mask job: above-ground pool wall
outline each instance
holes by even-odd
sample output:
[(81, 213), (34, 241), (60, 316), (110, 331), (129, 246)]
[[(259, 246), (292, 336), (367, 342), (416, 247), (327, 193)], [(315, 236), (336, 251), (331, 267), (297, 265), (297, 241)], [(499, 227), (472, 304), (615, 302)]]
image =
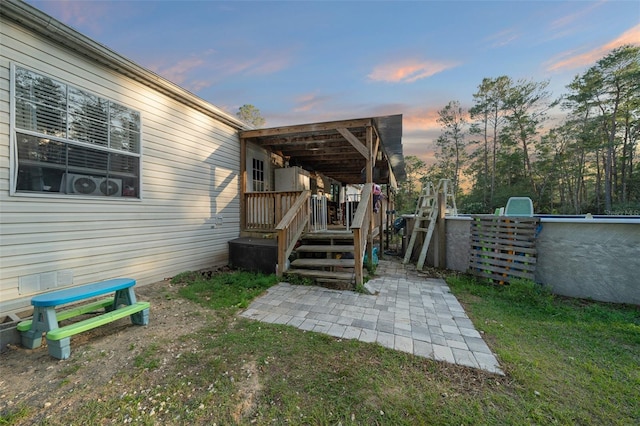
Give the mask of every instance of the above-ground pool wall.
[(536, 242), (538, 253), (538, 263), (536, 269), (536, 281), (549, 285), (554, 293), (571, 297), (586, 298), (608, 302), (640, 304), (640, 220), (633, 223), (619, 223), (618, 219), (584, 220), (577, 222), (570, 222), (566, 219), (549, 219), (542, 222), (542, 229)]
[[(626, 303), (640, 305), (640, 219), (583, 219), (541, 218), (542, 228), (536, 242), (537, 251), (536, 282), (542, 283), (550, 287), (555, 294), (579, 298), (588, 298), (605, 302)], [(447, 268), (458, 271), (467, 271), (469, 258), (469, 217), (457, 217), (446, 219), (447, 257)]]
[(463, 272), (467, 271), (469, 265), (470, 247), (470, 224), (471, 218), (460, 216), (458, 217), (447, 217), (445, 222), (446, 224), (446, 263), (447, 269)]

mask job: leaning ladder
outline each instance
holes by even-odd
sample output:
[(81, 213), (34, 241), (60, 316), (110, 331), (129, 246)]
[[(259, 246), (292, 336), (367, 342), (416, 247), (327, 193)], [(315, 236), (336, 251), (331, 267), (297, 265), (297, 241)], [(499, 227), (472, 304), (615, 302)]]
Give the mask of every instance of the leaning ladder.
[[(449, 179), (441, 179), (436, 189), (431, 182), (428, 182), (419, 199), (416, 207), (415, 218), (415, 222), (411, 238), (404, 258), (403, 263), (406, 264), (410, 261), (417, 237), (418, 233), (426, 233), (416, 267), (419, 270), (423, 269), (426, 256), (436, 224), (439, 209), (438, 202), (438, 193), (442, 192), (444, 196), (444, 200), (445, 214), (450, 215), (457, 216), (457, 209), (453, 189), (453, 185)], [(423, 221), (429, 221), (428, 225), (425, 229)]]
[[(435, 225), (435, 219), (438, 210), (437, 201), (437, 194), (436, 190), (431, 182), (427, 182), (418, 200), (414, 216), (415, 221), (409, 244), (406, 250), (403, 262), (405, 265), (410, 261), (417, 237), (420, 232), (427, 232), (427, 236), (423, 244), (423, 248), (420, 257), (423, 260), (418, 268), (422, 269), (422, 265), (426, 256), (425, 244), (427, 247)], [(429, 224), (427, 228), (424, 227), (423, 222), (429, 220)]]

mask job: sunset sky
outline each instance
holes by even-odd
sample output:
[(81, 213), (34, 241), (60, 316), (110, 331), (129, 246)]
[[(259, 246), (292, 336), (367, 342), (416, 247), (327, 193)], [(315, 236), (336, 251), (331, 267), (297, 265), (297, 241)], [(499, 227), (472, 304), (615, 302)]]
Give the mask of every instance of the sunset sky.
[(517, 80), (550, 81), (550, 89), (556, 97), (566, 93), (565, 85), (614, 48), (624, 44), (640, 44), (640, 2), (635, 0), (588, 1), (272, 1), (27, 1), (32, 5), (144, 67), (151, 70), (232, 114), (243, 104), (255, 104), (266, 120), (266, 127), (403, 113), (403, 142), (405, 155), (417, 155), (428, 162), (440, 129), (436, 123), (437, 111), (454, 99), (468, 109), (483, 78), (505, 75)]

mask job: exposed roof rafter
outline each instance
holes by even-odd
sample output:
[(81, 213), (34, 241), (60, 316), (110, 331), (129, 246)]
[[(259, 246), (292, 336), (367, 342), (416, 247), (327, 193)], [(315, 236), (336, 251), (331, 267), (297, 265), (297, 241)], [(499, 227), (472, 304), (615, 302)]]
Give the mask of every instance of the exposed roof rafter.
[[(240, 138), (278, 154), (289, 160), (291, 164), (298, 164), (341, 182), (355, 184), (364, 182), (369, 149), (373, 150), (375, 166), (380, 171), (376, 174), (379, 183), (393, 183), (406, 178), (402, 153), (402, 115), (336, 121), (241, 131)], [(367, 147), (367, 129), (374, 130), (370, 133), (371, 147)], [(383, 153), (378, 156), (378, 150)]]

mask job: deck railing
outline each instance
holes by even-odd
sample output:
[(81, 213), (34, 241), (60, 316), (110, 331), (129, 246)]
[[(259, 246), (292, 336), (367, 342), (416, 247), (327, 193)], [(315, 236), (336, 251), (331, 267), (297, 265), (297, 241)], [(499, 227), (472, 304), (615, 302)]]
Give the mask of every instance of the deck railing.
[(354, 216), (361, 199), (362, 193), (356, 193), (354, 194), (347, 194), (344, 209), (345, 207), (345, 224), (347, 230), (351, 230), (352, 225)]
[(365, 251), (367, 247), (367, 242), (371, 225), (372, 203), (372, 183), (368, 183), (364, 185), (361, 194), (361, 198), (351, 224), (351, 229), (353, 232), (354, 242), (355, 277), (356, 285), (362, 285), (364, 281), (363, 270), (363, 264)]
[(311, 232), (315, 232), (326, 231), (328, 227), (328, 218), (327, 201), (327, 197), (323, 195), (312, 195), (310, 200), (311, 204), (311, 219), (309, 227)]
[(292, 206), (301, 193), (300, 191), (288, 191), (286, 192), (251, 192), (245, 193), (245, 213), (246, 223), (245, 230), (262, 231), (275, 231), (276, 226), (282, 219)]
[(278, 276), (282, 276), (288, 269), (287, 260), (294, 248), (296, 243), (301, 236), (309, 222), (310, 212), (310, 191), (306, 190), (301, 193), (288, 211), (276, 226), (278, 245), (278, 263), (276, 272)]

